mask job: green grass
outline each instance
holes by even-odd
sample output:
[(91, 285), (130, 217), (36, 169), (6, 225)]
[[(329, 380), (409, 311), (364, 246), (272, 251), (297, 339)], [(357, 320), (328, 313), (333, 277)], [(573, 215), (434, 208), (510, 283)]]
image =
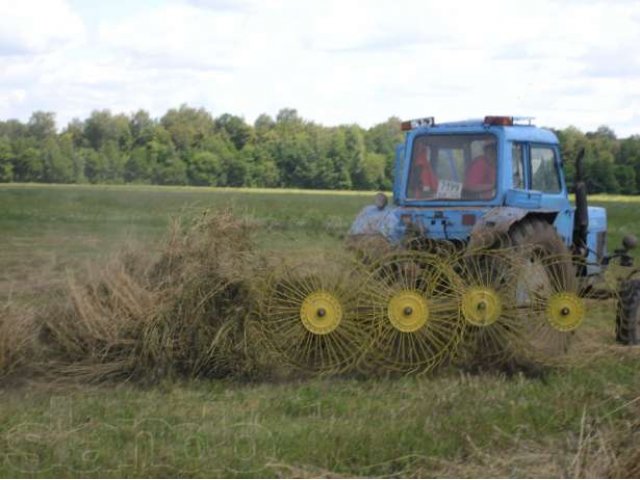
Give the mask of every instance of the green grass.
[(19, 293), (24, 287), (59, 275), (60, 271), (77, 268), (80, 263), (109, 255), (127, 243), (142, 243), (151, 248), (167, 231), (173, 218), (197, 216), (210, 209), (232, 208), (241, 215), (254, 218), (260, 228), (256, 239), (261, 248), (294, 251), (340, 245), (344, 234), (358, 211), (372, 200), (372, 193), (332, 194), (322, 191), (311, 194), (293, 190), (243, 190), (183, 187), (105, 186), (12, 185), (0, 185), (0, 266), (0, 300), (8, 293)]
[[(148, 390), (126, 387), (94, 387), (8, 391), (1, 394), (0, 444), (4, 444), (5, 462), (0, 467), (2, 477), (25, 476), (313, 476), (329, 474), (341, 476), (571, 476), (578, 471), (573, 463), (584, 440), (579, 436), (587, 421), (590, 435), (608, 434), (610, 428), (635, 420), (627, 403), (634, 401), (633, 390), (622, 385), (640, 385), (640, 359), (627, 357), (625, 362), (603, 361), (593, 366), (552, 373), (544, 379), (508, 378), (492, 375), (470, 376), (452, 372), (429, 379), (404, 378), (380, 380), (309, 380), (301, 383), (244, 385), (225, 381), (170, 384)], [(538, 462), (548, 451), (553, 453), (552, 462)], [(617, 430), (618, 440), (630, 438), (630, 432)], [(484, 464), (494, 458), (495, 465)]]
[(60, 234), (68, 238), (73, 234), (94, 235), (101, 241), (112, 241), (124, 235), (151, 237), (163, 234), (170, 218), (177, 215), (196, 215), (209, 208), (233, 207), (245, 214), (261, 219), (267, 226), (282, 230), (314, 230), (328, 227), (330, 232), (344, 231), (360, 208), (370, 202), (373, 194), (355, 192), (334, 194), (324, 191), (309, 193), (293, 190), (244, 190), (180, 187), (82, 186), (29, 185), (0, 185), (0, 230), (4, 240), (23, 235), (35, 240), (45, 234)]
[[(533, 377), (490, 374), (469, 375), (453, 369), (425, 378), (342, 378), (254, 383), (226, 380), (160, 384), (150, 388), (128, 385), (89, 386), (28, 383), (0, 385), (0, 476), (106, 477), (229, 476), (477, 476), (598, 476), (628, 473), (622, 462), (637, 440), (640, 409), (640, 350), (614, 346), (612, 304), (593, 304), (575, 350), (574, 365)], [(231, 206), (261, 224), (258, 237), (262, 249), (287, 250), (293, 254), (337, 246), (357, 211), (371, 200), (371, 193), (348, 194), (180, 188), (12, 185), (0, 187), (0, 296), (23, 294), (30, 301), (84, 261), (97, 261), (130, 240), (142, 242), (150, 248), (164, 235), (173, 216), (198, 214), (207, 209)], [(627, 233), (640, 234), (638, 219), (639, 198), (598, 197), (592, 203), (608, 207), (611, 249)]]

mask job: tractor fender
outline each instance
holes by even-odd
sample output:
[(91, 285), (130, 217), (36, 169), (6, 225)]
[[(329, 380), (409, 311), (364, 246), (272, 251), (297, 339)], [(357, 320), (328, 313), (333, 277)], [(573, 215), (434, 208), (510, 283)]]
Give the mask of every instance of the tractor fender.
[(482, 218), (480, 218), (474, 226), (470, 234), (469, 247), (471, 248), (490, 247), (507, 234), (512, 225), (521, 220), (528, 215), (532, 213), (552, 213), (552, 211), (542, 210), (537, 210), (534, 212), (522, 208), (505, 206), (501, 206), (490, 209)]
[(371, 238), (375, 237), (383, 239), (392, 244), (399, 244), (401, 240), (401, 233), (398, 229), (398, 218), (393, 207), (387, 207), (381, 210), (372, 205), (364, 208), (355, 219), (349, 231), (348, 236), (354, 239), (363, 238)]

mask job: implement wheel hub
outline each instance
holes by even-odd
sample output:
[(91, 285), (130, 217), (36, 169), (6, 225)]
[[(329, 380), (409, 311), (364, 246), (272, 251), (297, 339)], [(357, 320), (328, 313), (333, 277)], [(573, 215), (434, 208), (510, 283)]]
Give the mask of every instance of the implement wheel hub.
[(497, 321), (502, 312), (502, 303), (499, 296), (493, 289), (486, 287), (473, 287), (463, 294), (461, 301), (461, 306), (463, 315), (466, 321), (474, 326), (485, 327), (490, 325)]
[(427, 300), (419, 292), (412, 290), (402, 290), (397, 292), (389, 299), (387, 312), (389, 319), (394, 328), (405, 333), (411, 333), (416, 331), (425, 325), (429, 317), (429, 310)]
[(551, 326), (557, 330), (564, 332), (572, 331), (579, 327), (584, 319), (585, 313), (584, 303), (580, 297), (574, 293), (564, 292), (554, 294), (549, 298), (546, 309), (547, 318)]
[(337, 297), (330, 293), (323, 291), (318, 291), (308, 294), (302, 303), (300, 310), (300, 318), (305, 328), (310, 332), (317, 335), (325, 335), (335, 330), (341, 323), (343, 316), (343, 312), (341, 304)]

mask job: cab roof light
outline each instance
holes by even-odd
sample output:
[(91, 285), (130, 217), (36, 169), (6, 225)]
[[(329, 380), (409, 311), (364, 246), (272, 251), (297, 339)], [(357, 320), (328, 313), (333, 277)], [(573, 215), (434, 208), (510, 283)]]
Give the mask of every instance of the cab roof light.
[(484, 125), (497, 126), (513, 126), (514, 122), (513, 117), (509, 116), (485, 116), (484, 121)]
[(429, 127), (434, 126), (435, 122), (434, 121), (434, 117), (424, 117), (426, 118), (415, 119), (407, 121), (403, 121), (401, 124), (401, 131), (408, 131), (416, 128), (423, 127)]

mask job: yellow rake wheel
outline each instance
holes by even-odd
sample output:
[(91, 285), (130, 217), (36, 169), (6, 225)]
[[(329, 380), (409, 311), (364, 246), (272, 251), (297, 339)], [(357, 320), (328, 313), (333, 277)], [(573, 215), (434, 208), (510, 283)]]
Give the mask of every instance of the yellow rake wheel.
[(517, 263), (508, 250), (498, 250), (478, 249), (461, 253), (451, 261), (460, 281), (454, 284), (458, 289), (455, 293), (458, 299), (462, 321), (467, 325), (460, 352), (467, 357), (462, 361), (480, 365), (489, 364), (499, 365), (510, 360), (520, 350), (525, 335), (523, 317), (526, 313), (517, 302)]
[(472, 286), (464, 291), (461, 298), (461, 310), (464, 319), (470, 324), (477, 327), (486, 327), (498, 321), (502, 313), (502, 301), (495, 289), (485, 286)]
[(321, 290), (317, 290), (310, 293), (305, 297), (300, 308), (300, 318), (304, 327), (310, 332), (317, 335), (325, 335), (330, 333), (336, 329), (341, 323), (343, 316), (342, 306), (339, 298), (335, 295), (329, 292)]
[(553, 293), (547, 301), (546, 314), (547, 320), (552, 328), (560, 332), (569, 332), (578, 328), (582, 323), (586, 314), (583, 300), (574, 292)]
[(267, 346), (284, 365), (317, 373), (337, 373), (345, 371), (355, 366), (370, 342), (373, 333), (371, 323), (360, 319), (357, 308), (359, 288), (363, 283), (363, 275), (355, 265), (339, 257), (339, 259), (310, 262), (294, 267), (284, 267), (275, 272), (269, 280), (261, 310), (256, 324), (266, 342)]
[(454, 354), (461, 335), (461, 324), (455, 299), (451, 294), (452, 288), (450, 284), (455, 276), (445, 263), (433, 255), (415, 252), (403, 252), (390, 255), (383, 259), (372, 272), (361, 299), (363, 316), (370, 318), (376, 326), (377, 334), (370, 355), (374, 366), (404, 373), (426, 372), (432, 370)]
[(412, 289), (401, 289), (393, 294), (388, 301), (387, 315), (390, 323), (397, 330), (404, 333), (414, 333), (424, 326), (429, 319), (429, 307), (427, 299), (419, 291)]
[(530, 358), (538, 362), (546, 363), (561, 357), (565, 354), (576, 331), (582, 324), (586, 316), (586, 307), (583, 293), (576, 275), (573, 259), (570, 254), (549, 256), (533, 250), (524, 258), (520, 283), (528, 290), (526, 298), (530, 305), (527, 327), (528, 342), (525, 347)]

